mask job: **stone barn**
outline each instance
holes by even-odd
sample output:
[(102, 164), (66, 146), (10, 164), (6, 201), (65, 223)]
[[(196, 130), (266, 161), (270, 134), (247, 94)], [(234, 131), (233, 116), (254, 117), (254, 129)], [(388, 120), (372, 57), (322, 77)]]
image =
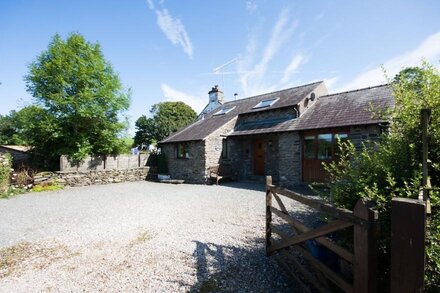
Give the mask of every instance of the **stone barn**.
[(377, 139), (388, 123), (376, 113), (394, 105), (391, 85), (382, 85), (345, 92), (329, 94), (323, 81), (309, 84), (256, 96), (225, 102), (223, 94), (216, 85), (209, 93), (209, 103), (196, 122), (160, 141), (161, 150), (167, 158), (169, 172), (172, 178), (185, 180), (190, 183), (205, 183), (208, 175), (207, 171), (209, 167), (217, 165), (229, 166), (237, 174), (239, 179), (262, 180), (265, 175), (272, 175), (274, 182), (284, 185), (291, 185), (323, 181), (327, 178), (321, 163), (337, 159), (336, 139), (352, 141), (358, 148), (362, 147), (362, 143)]

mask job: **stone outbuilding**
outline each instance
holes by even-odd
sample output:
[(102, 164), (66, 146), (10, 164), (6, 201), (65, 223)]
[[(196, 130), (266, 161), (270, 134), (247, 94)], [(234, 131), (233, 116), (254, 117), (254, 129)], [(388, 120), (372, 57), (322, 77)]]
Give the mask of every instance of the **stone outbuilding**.
[(357, 148), (361, 148), (363, 142), (377, 139), (388, 122), (377, 114), (394, 105), (391, 85), (383, 85), (329, 95), (324, 82), (316, 82), (309, 84), (229, 102), (224, 102), (222, 92), (216, 87), (210, 92), (209, 103), (218, 104), (212, 111), (201, 114), (197, 121), (160, 142), (161, 149), (167, 158), (169, 172), (172, 178), (185, 180), (190, 183), (206, 183), (209, 167), (217, 165), (229, 166), (237, 175), (239, 179), (261, 180), (266, 175), (271, 175), (277, 184), (286, 185), (325, 181), (326, 175), (321, 163), (333, 161), (337, 156), (336, 139), (352, 141)]
[(0, 153), (10, 153), (13, 159), (13, 162), (12, 162), (14, 169), (17, 169), (24, 166), (24, 167), (29, 166), (30, 162), (30, 155), (29, 151), (33, 148), (29, 146), (15, 145), (0, 145)]

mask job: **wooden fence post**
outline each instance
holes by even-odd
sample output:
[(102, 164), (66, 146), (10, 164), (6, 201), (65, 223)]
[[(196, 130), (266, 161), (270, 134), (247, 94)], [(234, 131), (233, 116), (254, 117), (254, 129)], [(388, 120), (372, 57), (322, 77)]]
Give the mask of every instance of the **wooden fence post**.
[(366, 293), (377, 292), (377, 228), (378, 212), (373, 209), (373, 204), (369, 202), (365, 202), (360, 199), (356, 204), (354, 210), (354, 215), (366, 221), (363, 226), (358, 224), (354, 225), (354, 261), (353, 265), (354, 281), (354, 292), (359, 293)]
[(423, 292), (424, 271), (425, 259), (426, 213), (426, 207), (424, 202), (420, 200), (401, 198), (392, 198), (391, 225), (391, 292)]
[(270, 176), (266, 176), (266, 255), (269, 256), (272, 254), (269, 251), (270, 246), (271, 242), (271, 228), (272, 214), (270, 209), (272, 205), (272, 193), (270, 189), (270, 187), (272, 184), (272, 177)]

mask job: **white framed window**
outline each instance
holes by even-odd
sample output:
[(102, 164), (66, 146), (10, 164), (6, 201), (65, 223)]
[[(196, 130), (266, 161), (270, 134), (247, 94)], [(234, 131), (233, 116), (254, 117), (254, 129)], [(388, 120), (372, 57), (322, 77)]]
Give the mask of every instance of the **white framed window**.
[(279, 97), (275, 97), (273, 98), (265, 99), (261, 101), (256, 105), (252, 108), (255, 109), (269, 107), (271, 106), (279, 100)]
[(226, 108), (224, 108), (215, 113), (214, 116), (223, 115), (224, 115), (228, 113), (234, 109), (235, 109), (236, 106), (232, 107)]

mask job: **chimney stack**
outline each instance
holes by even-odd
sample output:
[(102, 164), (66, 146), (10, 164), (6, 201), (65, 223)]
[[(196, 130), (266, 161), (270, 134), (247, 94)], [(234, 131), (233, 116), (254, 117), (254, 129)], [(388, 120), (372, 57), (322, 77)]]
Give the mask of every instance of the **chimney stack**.
[(218, 103), (223, 104), (224, 102), (224, 95), (222, 91), (220, 90), (218, 85), (214, 85), (216, 86), (212, 87), (211, 92), (210, 90), (208, 94), (209, 96), (209, 103)]

